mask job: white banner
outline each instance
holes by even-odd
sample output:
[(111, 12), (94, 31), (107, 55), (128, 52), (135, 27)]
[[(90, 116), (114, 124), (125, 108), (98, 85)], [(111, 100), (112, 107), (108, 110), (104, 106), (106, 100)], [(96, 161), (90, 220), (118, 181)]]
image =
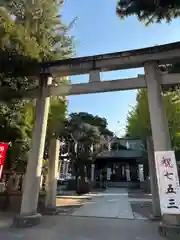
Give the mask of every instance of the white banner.
[(107, 180), (110, 180), (111, 176), (112, 173), (111, 168), (107, 168)]
[(91, 167), (91, 180), (92, 182), (96, 179), (94, 179), (95, 171), (95, 164), (92, 164)]
[(161, 213), (163, 214), (167, 213), (168, 214), (179, 214), (180, 212), (180, 191), (179, 180), (176, 161), (174, 151), (157, 151), (156, 153), (155, 151), (155, 156), (156, 170), (158, 182), (159, 195), (160, 199)]

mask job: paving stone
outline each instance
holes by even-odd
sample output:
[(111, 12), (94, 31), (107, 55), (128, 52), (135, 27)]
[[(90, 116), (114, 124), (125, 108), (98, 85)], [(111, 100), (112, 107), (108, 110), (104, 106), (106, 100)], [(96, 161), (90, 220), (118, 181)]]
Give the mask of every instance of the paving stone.
[(126, 189), (124, 188), (109, 188), (98, 196), (94, 196), (91, 201), (89, 201), (86, 203), (81, 207), (80, 208), (75, 210), (72, 214), (74, 216), (94, 217), (111, 218), (117, 218), (134, 219), (133, 213), (131, 207), (131, 206), (128, 200), (128, 193)]
[(10, 229), (0, 230), (0, 239), (5, 240), (15, 240), (19, 239), (26, 240), (72, 240), (70, 239), (77, 240), (119, 240), (133, 240), (164, 240), (164, 238), (160, 237), (158, 233), (158, 224), (147, 221), (140, 220), (116, 219), (101, 218), (87, 217), (63, 216), (46, 216), (42, 218), (41, 224), (35, 227), (26, 229)]

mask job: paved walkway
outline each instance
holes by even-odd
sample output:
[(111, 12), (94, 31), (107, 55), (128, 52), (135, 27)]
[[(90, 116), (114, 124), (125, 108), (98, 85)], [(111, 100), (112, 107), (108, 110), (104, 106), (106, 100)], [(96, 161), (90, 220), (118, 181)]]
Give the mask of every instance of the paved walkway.
[(35, 227), (26, 229), (10, 229), (12, 228), (4, 229), (0, 229), (0, 239), (5, 240), (69, 240), (153, 240), (166, 240), (160, 237), (157, 230), (157, 223), (151, 223), (148, 221), (137, 220), (119, 219), (115, 219), (87, 217), (59, 216), (47, 216), (43, 218), (41, 224)]
[(83, 206), (80, 208), (75, 210), (72, 214), (73, 216), (94, 217), (115, 218), (130, 219), (134, 219), (134, 217), (129, 200), (128, 199), (128, 193), (126, 189), (124, 188), (110, 188), (95, 197), (94, 197)]
[(126, 189), (117, 189), (109, 189), (105, 192), (93, 195), (91, 200), (90, 200), (82, 207), (78, 209), (70, 216), (44, 216), (40, 225), (26, 229), (16, 229), (0, 226), (0, 239), (15, 240), (23, 239), (24, 240), (60, 240), (101, 240), (115, 240), (119, 239), (126, 240), (164, 240), (159, 235), (157, 229), (157, 223), (143, 220), (137, 220), (133, 215), (127, 193)]

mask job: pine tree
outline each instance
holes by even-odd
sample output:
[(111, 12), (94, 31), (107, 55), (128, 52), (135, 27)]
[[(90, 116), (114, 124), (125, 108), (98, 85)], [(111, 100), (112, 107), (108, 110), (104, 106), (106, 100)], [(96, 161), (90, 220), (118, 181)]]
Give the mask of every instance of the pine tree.
[(164, 20), (168, 22), (172, 22), (172, 19), (180, 17), (180, 1), (178, 0), (130, 0), (132, 1), (126, 0), (118, 0), (116, 11), (118, 15), (122, 18), (124, 18), (133, 15), (137, 16), (139, 20), (143, 22), (147, 25), (154, 23), (159, 23), (163, 21)]

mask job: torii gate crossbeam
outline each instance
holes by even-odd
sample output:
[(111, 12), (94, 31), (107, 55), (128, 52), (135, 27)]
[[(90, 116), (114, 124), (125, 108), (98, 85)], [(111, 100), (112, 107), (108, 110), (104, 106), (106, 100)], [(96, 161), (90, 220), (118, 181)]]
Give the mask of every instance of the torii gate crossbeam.
[(97, 55), (86, 57), (82, 57), (62, 60), (47, 62), (42, 64), (41, 67), (45, 69), (48, 69), (51, 74), (57, 76), (68, 76), (73, 75), (88, 74), (92, 70), (98, 69), (102, 72), (105, 71), (109, 71), (127, 69), (134, 68), (143, 67), (146, 62), (152, 61), (156, 61), (160, 65), (165, 64), (169, 64), (180, 61), (180, 42), (175, 42), (173, 43), (167, 44), (139, 49), (134, 50), (105, 54)]
[[(46, 97), (55, 96), (64, 96), (77, 95), (86, 94), (101, 93), (117, 91), (130, 90), (143, 88), (147, 88), (147, 84), (145, 79), (145, 75), (138, 75), (138, 77), (134, 78), (119, 79), (113, 80), (99, 81), (95, 81), (88, 83), (81, 83), (77, 84), (65, 83), (58, 84), (57, 86), (47, 86), (47, 87), (44, 91), (44, 93)], [(4, 88), (0, 88), (0, 99), (2, 100), (6, 100), (6, 97), (10, 96), (16, 98), (38, 98), (38, 95), (39, 97), (41, 93), (41, 89), (42, 88), (38, 87), (37, 88), (29, 90), (15, 91), (8, 89)], [(169, 74), (163, 74), (165, 73), (161, 74), (161, 85), (166, 87), (164, 88), (166, 88), (179, 85), (180, 83), (180, 75), (179, 73)]]

